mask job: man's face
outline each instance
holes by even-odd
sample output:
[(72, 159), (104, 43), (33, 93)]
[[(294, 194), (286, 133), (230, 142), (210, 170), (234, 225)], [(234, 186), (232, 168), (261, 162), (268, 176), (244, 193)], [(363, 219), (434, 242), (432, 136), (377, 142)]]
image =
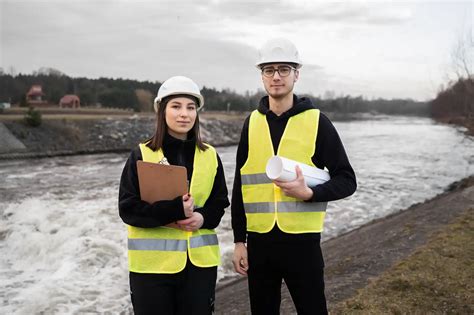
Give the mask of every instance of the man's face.
[(274, 64), (266, 64), (262, 69), (262, 80), (266, 91), (269, 96), (275, 99), (279, 99), (283, 98), (293, 91), (294, 83), (298, 80), (299, 72), (291, 65), (283, 63), (276, 63)]

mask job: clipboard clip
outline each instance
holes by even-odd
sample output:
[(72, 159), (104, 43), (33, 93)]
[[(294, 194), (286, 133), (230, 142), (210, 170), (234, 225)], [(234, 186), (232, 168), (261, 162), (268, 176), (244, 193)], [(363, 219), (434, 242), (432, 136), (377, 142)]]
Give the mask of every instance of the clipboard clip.
[(170, 165), (170, 164), (167, 159), (168, 158), (164, 157), (157, 163), (159, 164), (166, 165)]

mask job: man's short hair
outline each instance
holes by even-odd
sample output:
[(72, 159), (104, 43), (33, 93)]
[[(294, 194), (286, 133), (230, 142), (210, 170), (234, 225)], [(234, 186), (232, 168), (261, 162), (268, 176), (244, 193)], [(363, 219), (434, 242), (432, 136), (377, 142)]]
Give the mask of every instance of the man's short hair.
[(297, 69), (298, 64), (294, 63), (286, 62), (273, 62), (269, 63), (264, 63), (260, 65), (259, 65), (261, 70), (266, 66), (272, 64), (286, 64), (291, 66), (296, 69)]

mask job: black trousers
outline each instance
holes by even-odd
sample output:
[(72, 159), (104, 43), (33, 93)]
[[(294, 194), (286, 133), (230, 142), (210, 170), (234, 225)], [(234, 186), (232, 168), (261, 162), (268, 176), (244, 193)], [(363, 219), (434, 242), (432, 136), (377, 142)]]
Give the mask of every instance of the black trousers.
[(214, 310), (215, 289), (217, 274), (217, 267), (201, 268), (195, 266), (188, 260), (184, 270), (175, 274), (145, 274), (130, 272), (130, 280), (131, 296), (134, 312), (136, 315), (149, 314), (161, 314), (166, 315), (179, 314), (188, 314), (205, 315), (212, 314)]
[(248, 238), (247, 242), (249, 266), (248, 274), (249, 292), (252, 315), (266, 314), (264, 315), (279, 314), (280, 310), (282, 278), (285, 281), (294, 303), (298, 314), (327, 314), (327, 309), (324, 291), (324, 263), (319, 240), (311, 239), (302, 239), (298, 237), (274, 240), (265, 236), (261, 237), (253, 233)]

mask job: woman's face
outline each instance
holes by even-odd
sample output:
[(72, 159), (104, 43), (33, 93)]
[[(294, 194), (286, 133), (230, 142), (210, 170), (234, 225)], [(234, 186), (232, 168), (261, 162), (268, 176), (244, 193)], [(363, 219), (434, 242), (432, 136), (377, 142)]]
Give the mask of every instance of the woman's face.
[(165, 117), (166, 123), (168, 127), (168, 133), (172, 136), (176, 138), (184, 140), (187, 139), (187, 134), (193, 127), (196, 120), (197, 114), (197, 105), (193, 99), (185, 97), (176, 97), (169, 100), (166, 106), (165, 113)]

